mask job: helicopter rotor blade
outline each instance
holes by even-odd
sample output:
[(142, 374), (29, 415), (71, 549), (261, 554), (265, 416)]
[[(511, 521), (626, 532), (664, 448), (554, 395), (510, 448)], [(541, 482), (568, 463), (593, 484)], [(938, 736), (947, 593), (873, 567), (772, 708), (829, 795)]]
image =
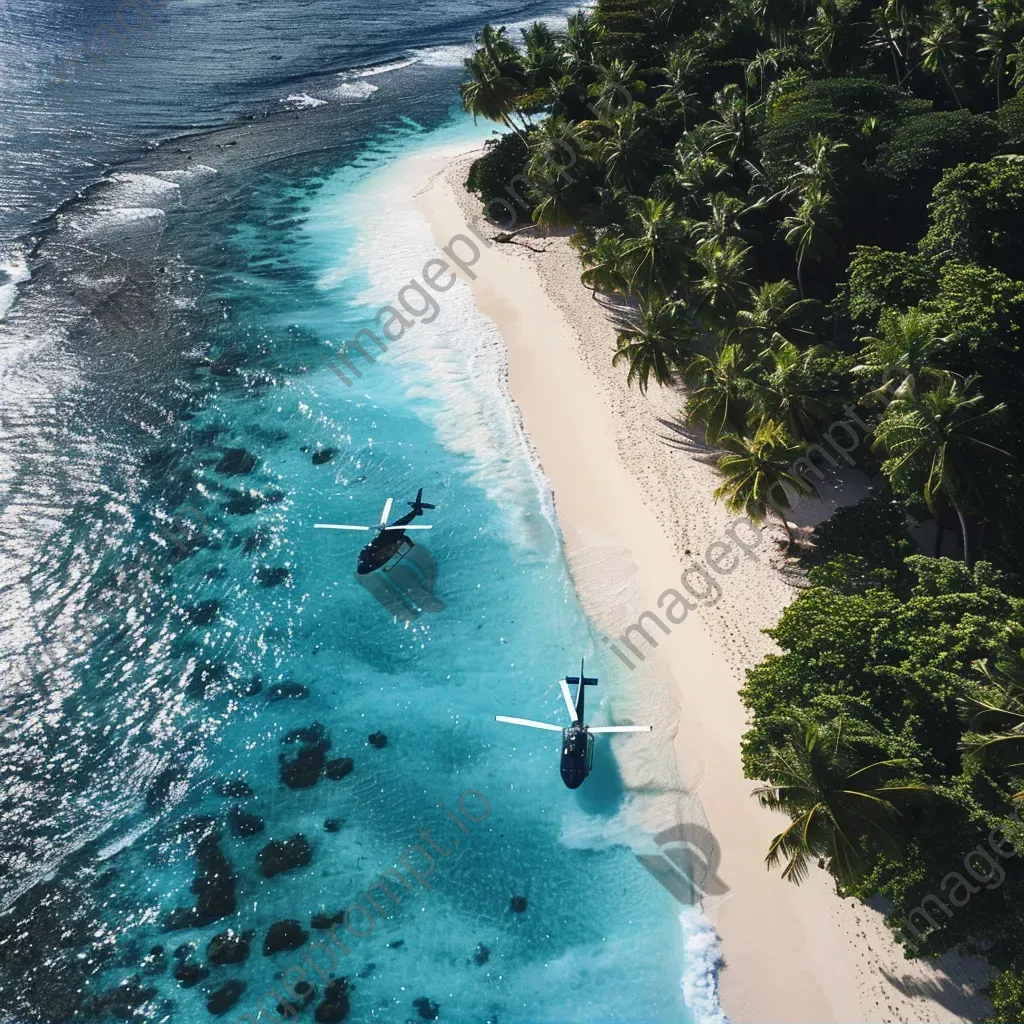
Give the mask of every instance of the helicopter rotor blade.
[(394, 499), (389, 497), (386, 501), (383, 508), (379, 525), (384, 528), (387, 524), (388, 519), (390, 515)]
[(566, 680), (562, 679), (559, 684), (565, 704), (572, 722), (578, 722), (578, 714)]
[(536, 722), (536, 721), (504, 716), (495, 716), (496, 721), (510, 724), (535, 728), (550, 731), (554, 731), (563, 732), (562, 727), (547, 723)]
[(650, 732), (654, 729), (650, 724), (640, 726), (606, 726), (588, 727), (589, 733), (599, 733), (603, 734), (624, 733)]
[(382, 527), (377, 528), (382, 532), (411, 530), (427, 530), (432, 529), (432, 525), (399, 525), (395, 525)]
[(322, 524), (319, 523), (314, 525), (314, 528), (319, 529), (345, 530), (362, 531), (368, 531), (372, 528), (368, 526), (348, 525)]

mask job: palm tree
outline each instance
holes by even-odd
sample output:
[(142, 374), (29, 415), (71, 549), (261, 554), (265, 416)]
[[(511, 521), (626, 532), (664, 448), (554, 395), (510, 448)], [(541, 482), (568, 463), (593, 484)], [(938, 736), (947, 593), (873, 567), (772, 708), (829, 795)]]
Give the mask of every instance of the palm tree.
[(603, 234), (593, 246), (581, 246), (581, 255), (584, 262), (588, 265), (581, 275), (582, 283), (596, 292), (600, 291), (606, 294), (615, 292), (626, 293), (629, 288), (629, 274), (624, 268), (623, 245), (622, 240), (615, 235)]
[(713, 360), (703, 355), (696, 356), (685, 369), (685, 380), (691, 390), (686, 403), (686, 415), (689, 420), (698, 420), (704, 424), (706, 440), (715, 445), (725, 433), (740, 434), (744, 431), (750, 406), (749, 361), (740, 345), (726, 344), (721, 347)]
[(777, 75), (784, 64), (792, 65), (794, 54), (789, 50), (773, 48), (760, 51), (744, 65), (744, 81), (748, 90), (756, 85), (759, 91), (758, 102), (763, 102), (765, 93), (765, 87), (770, 74)]
[(516, 79), (503, 74), (483, 55), (483, 51), (479, 51), (473, 57), (465, 60), (463, 65), (471, 78), (460, 85), (460, 94), (464, 110), (472, 115), (475, 121), (480, 117), (502, 123), (518, 135), (523, 142), (527, 142), (524, 132), (510, 120), (509, 114), (516, 100), (523, 92), (523, 85)]
[(521, 56), (515, 46), (507, 37), (505, 27), (497, 27), (487, 24), (476, 37), (476, 41), (481, 47), (487, 63), (494, 69), (505, 74), (513, 74), (521, 66)]
[(622, 115), (603, 127), (608, 133), (597, 144), (597, 152), (605, 165), (607, 177), (612, 184), (624, 186), (634, 194), (640, 191), (637, 179), (646, 171), (652, 156), (652, 139), (644, 124), (645, 107), (638, 103), (628, 108)]
[(717, 117), (708, 124), (717, 145), (726, 151), (727, 161), (732, 165), (738, 165), (752, 150), (752, 131), (748, 117), (748, 107), (738, 86), (730, 84), (714, 96), (713, 104)]
[(850, 8), (837, 3), (833, 0), (824, 0), (818, 7), (813, 21), (806, 31), (806, 41), (824, 69), (828, 68), (834, 48), (849, 16)]
[(629, 62), (616, 58), (607, 65), (597, 66), (598, 80), (588, 91), (595, 100), (595, 105), (603, 118), (609, 118), (614, 111), (625, 111), (631, 109), (635, 102), (634, 97), (643, 91), (645, 83), (637, 77), (637, 65), (633, 62)]
[(688, 193), (700, 193), (714, 191), (722, 182), (730, 177), (730, 167), (718, 157), (717, 152), (721, 145), (721, 140), (710, 124), (705, 123), (687, 131), (676, 145), (676, 153), (679, 169), (674, 172), (677, 184), (682, 191)]
[(706, 63), (706, 58), (702, 52), (687, 46), (677, 48), (671, 53), (667, 65), (661, 71), (667, 80), (666, 84), (657, 87), (662, 93), (658, 100), (659, 106), (667, 106), (673, 112), (681, 116), (684, 130), (686, 129), (689, 115), (696, 112), (698, 94), (696, 87), (700, 80), (700, 75)]
[(825, 193), (837, 193), (834, 167), (837, 154), (849, 148), (847, 143), (833, 141), (821, 133), (816, 133), (808, 140), (806, 161), (797, 161), (794, 172), (787, 178), (787, 183), (793, 191), (805, 193), (810, 189), (817, 189)]
[(784, 424), (791, 437), (800, 440), (808, 440), (819, 436), (822, 423), (826, 422), (838, 395), (823, 390), (815, 375), (816, 365), (827, 351), (824, 346), (815, 346), (803, 351), (787, 340), (781, 338), (761, 353), (765, 364), (765, 371), (754, 392), (753, 404), (759, 416), (765, 420), (772, 420)]
[(1015, 50), (1015, 44), (1019, 36), (1019, 21), (1013, 18), (1008, 7), (1000, 2), (989, 5), (981, 5), (988, 18), (985, 30), (979, 34), (979, 41), (983, 44), (979, 48), (979, 54), (987, 56), (986, 79), (994, 83), (997, 108), (1002, 106), (1001, 89), (1008, 61)]
[[(587, 177), (586, 163), (587, 145), (574, 124), (562, 116), (552, 114), (539, 123), (530, 133), (529, 140), (530, 157), (526, 170), (526, 175), (532, 183), (565, 179), (569, 182), (580, 181)], [(570, 173), (570, 168), (578, 168), (579, 168)]]
[(630, 289), (649, 293), (655, 286), (666, 295), (672, 294), (681, 282), (684, 267), (690, 253), (689, 237), (686, 223), (677, 214), (671, 201), (646, 198), (630, 213), (629, 222), (633, 233), (624, 236), (621, 246), (622, 267), (627, 271)]
[(721, 246), (726, 244), (730, 237), (740, 235), (739, 218), (750, 209), (745, 201), (741, 198), (723, 191), (716, 191), (707, 196), (707, 205), (706, 220), (694, 222), (692, 226), (693, 236), (698, 243), (710, 243)]
[(613, 366), (626, 359), (629, 365), (627, 384), (637, 381), (641, 394), (645, 394), (652, 374), (659, 385), (666, 385), (673, 381), (678, 368), (688, 355), (686, 345), (694, 333), (685, 318), (682, 304), (655, 293), (640, 297), (636, 326), (619, 332), (617, 349), (612, 360)]
[(884, 758), (866, 762), (872, 755), (866, 745), (847, 738), (843, 718), (824, 724), (790, 721), (784, 745), (772, 748), (764, 774), (770, 784), (756, 788), (753, 793), (764, 808), (789, 814), (793, 822), (771, 841), (765, 863), (770, 869), (785, 860), (782, 877), (797, 884), (807, 878), (811, 860), (822, 860), (839, 884), (852, 887), (870, 865), (869, 854), (871, 848), (897, 856), (901, 850), (895, 824), (901, 813), (894, 800), (929, 789), (912, 774), (918, 766), (909, 758)]
[(923, 57), (922, 66), (928, 73), (939, 73), (951, 93), (958, 108), (962, 108), (962, 104), (950, 76), (950, 69), (958, 65), (962, 58), (962, 37), (963, 23), (961, 18), (947, 9), (933, 24), (930, 31), (921, 38), (920, 43)]
[(905, 61), (905, 52), (901, 50), (897, 38), (897, 34), (899, 27), (897, 23), (900, 15), (900, 6), (897, 0), (889, 0), (883, 5), (875, 8), (872, 15), (876, 28), (872, 38), (872, 46), (886, 49), (890, 55), (893, 64), (895, 81), (897, 86), (901, 85), (903, 80), (903, 72), (900, 63)]
[(533, 223), (549, 229), (557, 229), (571, 227), (577, 223), (583, 211), (580, 192), (572, 182), (567, 183), (558, 178), (547, 180), (542, 179), (533, 182), (530, 191), (534, 205), (532, 216)]
[(786, 45), (788, 35), (793, 21), (794, 7), (785, 3), (781, 3), (776, 0), (756, 0), (751, 6), (752, 22), (757, 31), (768, 38), (776, 47), (782, 47)]
[[(1002, 768), (1021, 768), (1021, 761), (1007, 762), (1006, 757), (1020, 758), (1020, 745), (1024, 740), (1024, 627), (1012, 621), (998, 639), (994, 659), (981, 658), (971, 666), (983, 680), (961, 702), (967, 728), (961, 745), (965, 753), (977, 755), (988, 761), (997, 761)], [(1013, 800), (1024, 800), (1024, 790), (1013, 795)]]
[(785, 218), (782, 225), (786, 232), (785, 241), (797, 250), (797, 283), (802, 298), (805, 294), (802, 272), (805, 259), (820, 260), (833, 254), (836, 246), (828, 233), (839, 228), (842, 224), (832, 213), (833, 201), (829, 194), (817, 186), (810, 186), (804, 192), (801, 203), (793, 215)]
[[(810, 486), (791, 468), (797, 453), (783, 426), (767, 419), (760, 424), (752, 439), (730, 434), (720, 439), (727, 452), (718, 462), (718, 468), (726, 480), (714, 491), (714, 498), (723, 500), (730, 511), (744, 514), (758, 525), (766, 520), (769, 507), (774, 509), (786, 531), (787, 551), (792, 548), (793, 534), (784, 512), (790, 507), (785, 485), (800, 495), (814, 493)], [(781, 499), (773, 496), (776, 489), (782, 493)]]
[(779, 342), (789, 340), (788, 335), (811, 333), (795, 325), (795, 321), (809, 304), (809, 300), (800, 299), (796, 288), (788, 279), (762, 284), (757, 290), (750, 290), (750, 308), (738, 310), (736, 314), (737, 332), (742, 340), (752, 339), (759, 352)]
[(1014, 53), (1008, 57), (1008, 64), (1014, 68), (1011, 80), (1011, 84), (1014, 89), (1019, 90), (1024, 86), (1024, 43), (1020, 43)]
[[(1024, 627), (1012, 621), (1000, 637), (993, 661), (987, 658), (974, 661), (972, 667), (983, 680), (961, 701), (966, 725), (962, 746), (965, 752), (990, 759), (997, 755), (1019, 756), (1020, 745), (1024, 740)], [(1022, 763), (1018, 762), (1002, 765), (1008, 768), (1020, 768)], [(1014, 794), (1013, 799), (1024, 799), (1023, 791)]]
[(547, 25), (536, 20), (531, 26), (521, 30), (524, 46), (524, 52), (521, 61), (528, 78), (530, 89), (546, 88), (555, 79), (561, 77), (562, 67), (562, 55), (555, 35)]
[(986, 410), (981, 408), (985, 400), (982, 394), (973, 392), (978, 377), (963, 378), (947, 370), (935, 370), (935, 387), (923, 392), (909, 388), (892, 400), (875, 432), (874, 448), (884, 451), (888, 457), (881, 466), (895, 493), (906, 495), (921, 494), (929, 510), (937, 518), (937, 501), (943, 497), (957, 514), (961, 529), (965, 562), (969, 568), (971, 561), (965, 512), (977, 496), (971, 468), (982, 449), (1010, 457), (1007, 453), (983, 440), (979, 434), (1005, 411), (1004, 403)]
[(736, 312), (749, 291), (747, 257), (751, 248), (734, 236), (727, 238), (722, 245), (709, 241), (697, 245), (693, 291), (700, 302), (701, 313), (709, 327), (724, 329), (733, 325)]
[(602, 33), (596, 22), (586, 11), (580, 10), (569, 16), (566, 36), (560, 43), (565, 56), (564, 63), (567, 71), (574, 79), (581, 80), (590, 74), (596, 62), (596, 48)]
[[(880, 336), (861, 338), (861, 362), (852, 368), (853, 373), (881, 383), (865, 398), (877, 398), (889, 392), (899, 393), (915, 387), (917, 381), (932, 373), (931, 358), (937, 347), (948, 340), (938, 336), (938, 317), (924, 312), (918, 307), (913, 307), (904, 313), (885, 308), (879, 319)], [(893, 384), (898, 381), (899, 385), (894, 392)]]

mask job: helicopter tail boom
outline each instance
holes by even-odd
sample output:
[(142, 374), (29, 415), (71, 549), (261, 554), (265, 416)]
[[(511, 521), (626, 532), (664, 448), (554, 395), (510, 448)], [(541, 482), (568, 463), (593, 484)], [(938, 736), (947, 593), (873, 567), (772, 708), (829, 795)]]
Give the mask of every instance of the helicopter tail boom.
[(415, 501), (408, 502), (408, 504), (416, 513), (420, 513), (425, 509), (432, 510), (436, 508), (435, 504), (424, 503), (422, 499), (423, 488), (419, 488)]
[[(577, 686), (575, 702), (575, 715), (572, 716), (574, 721), (583, 721), (584, 715), (584, 705), (585, 685), (598, 685), (598, 678), (594, 677), (585, 677), (584, 672), (584, 660), (581, 659), (581, 672), (579, 677), (566, 677), (565, 684), (574, 684)], [(565, 696), (565, 690), (562, 695)]]

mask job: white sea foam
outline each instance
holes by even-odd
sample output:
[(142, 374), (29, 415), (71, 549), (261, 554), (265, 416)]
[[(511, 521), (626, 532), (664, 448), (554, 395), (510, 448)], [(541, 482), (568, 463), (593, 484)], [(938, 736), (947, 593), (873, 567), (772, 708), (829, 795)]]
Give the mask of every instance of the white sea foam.
[(57, 221), (83, 237), (92, 237), (134, 229), (153, 229), (162, 230), (166, 217), (165, 210), (152, 207), (122, 207), (116, 208), (100, 207), (91, 210), (60, 216)]
[(159, 249), (166, 225), (166, 211), (152, 207), (111, 208), (100, 206), (83, 209), (58, 217), (59, 225), (67, 234), (69, 242), (96, 256), (108, 251), (129, 259), (142, 260), (154, 258)]
[(683, 931), (684, 955), (684, 971), (681, 982), (686, 1004), (691, 1010), (697, 1024), (730, 1024), (720, 1004), (718, 985), (718, 976), (723, 963), (720, 940), (714, 928), (698, 907), (690, 907), (682, 909), (679, 920)]
[(345, 100), (359, 100), (366, 99), (377, 91), (379, 87), (368, 82), (360, 81), (348, 81), (336, 86), (330, 91), (330, 95), (335, 98)]
[[(436, 296), (441, 311), (429, 324), (418, 320), (383, 358), (399, 367), (407, 396), (417, 403), (447, 449), (468, 456), (475, 467), (474, 479), (494, 502), (506, 510), (510, 539), (525, 551), (545, 553), (557, 533), (550, 489), (522, 426), (519, 410), (507, 393), (507, 351), (492, 321), (477, 310), (471, 288), (461, 279), (448, 291)], [(425, 263), (439, 254), (428, 224), (413, 207), (409, 165), (403, 162), (375, 174), (362, 190), (348, 194), (328, 211), (330, 221), (348, 223), (358, 231), (359, 242), (340, 251), (319, 282), (326, 289), (359, 272), (371, 282), (361, 298), (370, 311), (395, 301), (400, 290), (418, 277)], [(381, 379), (394, 374), (370, 367), (360, 384), (373, 391), (367, 375), (377, 373)], [(536, 517), (539, 504), (543, 518)]]
[(153, 172), (154, 176), (179, 184), (190, 183), (207, 178), (218, 173), (217, 169), (208, 165), (197, 163), (185, 168), (181, 168), (157, 171)]
[(568, 14), (576, 10), (575, 6), (569, 12), (557, 15), (535, 18), (505, 24), (507, 35), (514, 43), (521, 46), (521, 30), (528, 28), (536, 22), (540, 22), (555, 32), (565, 32), (568, 25)]
[(307, 93), (303, 92), (290, 95), (278, 101), (282, 104), (293, 110), (309, 109), (327, 105), (327, 100), (311, 96)]
[(360, 78), (373, 77), (382, 74), (402, 69), (418, 62), (419, 58), (415, 56), (411, 56), (407, 58), (383, 64), (370, 66), (345, 73), (344, 77), (349, 78)]
[(133, 845), (135, 841), (150, 831), (157, 822), (157, 818), (150, 818), (134, 826), (121, 836), (98, 851), (96, 859), (101, 862), (107, 860)]
[(112, 207), (88, 204), (70, 213), (58, 215), (58, 223), (64, 240), (97, 258), (102, 257), (104, 253), (114, 253), (127, 259), (144, 261), (155, 257), (162, 241), (167, 215), (163, 209), (152, 207)]
[(2, 320), (13, 305), (17, 296), (17, 285), (26, 282), (31, 278), (26, 253), (21, 250), (16, 250), (5, 256), (0, 255), (0, 320)]
[(460, 67), (465, 59), (472, 56), (476, 48), (474, 43), (440, 45), (416, 49), (412, 51), (418, 61), (428, 67), (446, 68), (451, 67)]
[[(69, 280), (74, 286), (76, 290), (90, 292), (97, 294), (109, 294), (121, 287), (124, 283), (125, 279), (122, 274), (108, 274), (90, 275), (75, 273), (69, 276)], [(115, 372), (120, 372), (121, 368), (117, 367)]]
[(569, 849), (598, 851), (618, 847), (626, 847), (638, 851), (651, 843), (641, 824), (643, 809), (637, 799), (627, 799), (617, 813), (608, 816), (592, 814), (577, 805), (568, 805), (562, 821), (558, 843)]
[[(413, 58), (429, 67), (460, 67), (465, 59), (472, 56), (477, 47), (474, 41), (460, 44), (446, 44), (412, 49)], [(571, 7), (562, 14), (518, 21), (504, 24), (508, 38), (515, 44), (521, 46), (521, 30), (528, 28), (536, 22), (540, 22), (556, 32), (565, 32), (568, 22), (568, 15), (579, 8)], [(584, 3), (584, 7), (593, 6)]]
[(115, 173), (105, 180), (98, 191), (102, 203), (106, 206), (133, 208), (154, 207), (167, 210), (180, 205), (180, 188), (178, 183), (152, 174), (136, 173)]

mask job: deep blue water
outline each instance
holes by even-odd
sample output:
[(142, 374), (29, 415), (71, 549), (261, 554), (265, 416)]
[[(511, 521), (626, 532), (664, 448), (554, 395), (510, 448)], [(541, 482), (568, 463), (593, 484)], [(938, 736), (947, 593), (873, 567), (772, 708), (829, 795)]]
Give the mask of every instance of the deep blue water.
[[(562, 721), (557, 679), (587, 655), (608, 699), (620, 682), (602, 661), (571, 586), (546, 490), (500, 385), (501, 343), (462, 285), (441, 297), (437, 319), (418, 325), (350, 389), (324, 363), (435, 251), (425, 224), (408, 206), (402, 168), (410, 154), (487, 135), (454, 107), (460, 54), (482, 20), (514, 21), (551, 8), (387, 3), (368, 6), (167, 2), (151, 34), (55, 101), (41, 84), (53, 61), (109, 18), (114, 5), (0, 7), (0, 46), (10, 103), (2, 117), (9, 267), (32, 271), (0, 325), (0, 742), (3, 746), (0, 805), (0, 1020), (211, 1020), (206, 998), (231, 980), (246, 986), (225, 1019), (281, 1020), (275, 1009), (311, 946), (264, 956), (262, 945), (272, 923), (293, 919), (317, 941), (312, 916), (348, 912), (347, 951), (321, 949), (304, 969), (320, 1003), (330, 974), (348, 979), (349, 1021), (438, 1019), (443, 1021), (690, 1021), (680, 981), (704, 976), (704, 962), (686, 963), (678, 906), (635, 860), (639, 798), (624, 791), (609, 744), (598, 745), (596, 773), (576, 795), (560, 786), (554, 734), (509, 732), (495, 712)], [(402, 506), (419, 489), (436, 506), (418, 563), (428, 579), (398, 575), (376, 596), (353, 577), (360, 534), (313, 530), (315, 522), (374, 523), (387, 496)], [(303, 835), (310, 862), (269, 878), (265, 845)], [(253, 935), (245, 963), (211, 965), (208, 942), (226, 929)], [(404, 858), (407, 886), (392, 900), (370, 886)], [(262, 819), (259, 835), (236, 835), (242, 813)], [(190, 126), (221, 130), (164, 142)]]

